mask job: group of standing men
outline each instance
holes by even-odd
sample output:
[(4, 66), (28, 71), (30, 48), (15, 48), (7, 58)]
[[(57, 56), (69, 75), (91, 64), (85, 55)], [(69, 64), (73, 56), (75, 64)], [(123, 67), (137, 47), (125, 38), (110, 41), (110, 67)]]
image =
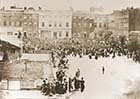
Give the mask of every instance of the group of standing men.
[(85, 88), (85, 82), (83, 76), (80, 80), (80, 70), (78, 69), (75, 74), (75, 77), (73, 79), (69, 77), (68, 79), (66, 78), (65, 77), (65, 72), (61, 70), (55, 74), (57, 74), (57, 79), (54, 79), (54, 81), (50, 83), (47, 79), (45, 80), (43, 80), (43, 85), (42, 83), (41, 92), (44, 94), (42, 95), (47, 95), (52, 96), (56, 94), (64, 94), (68, 92), (80, 91), (83, 92)]
[(80, 80), (80, 69), (77, 70), (73, 78), (69, 77), (68, 78), (66, 71), (69, 69), (68, 62), (70, 60), (66, 59), (66, 55), (62, 54), (58, 55), (59, 56), (58, 60), (59, 58), (58, 64), (55, 64), (55, 57), (56, 59), (55, 53), (51, 53), (51, 55), (53, 66), (54, 68), (58, 68), (55, 75), (56, 75), (56, 78), (51, 83), (47, 81), (43, 81), (42, 89), (41, 90), (44, 95), (47, 95), (52, 96), (56, 94), (64, 94), (70, 92), (79, 91), (83, 92), (85, 88), (85, 82), (83, 77), (82, 76)]

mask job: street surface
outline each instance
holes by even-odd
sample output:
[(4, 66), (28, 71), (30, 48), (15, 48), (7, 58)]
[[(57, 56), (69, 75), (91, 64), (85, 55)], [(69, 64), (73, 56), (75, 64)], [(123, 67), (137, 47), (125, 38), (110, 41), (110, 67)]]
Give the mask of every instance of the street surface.
[[(69, 68), (68, 75), (72, 77), (73, 77), (78, 68), (79, 68), (81, 73), (81, 77), (84, 77), (86, 83), (85, 84), (85, 90), (83, 93), (79, 92), (78, 92), (67, 99), (129, 99), (125, 97), (124, 94), (132, 91), (133, 90), (139, 90), (140, 87), (137, 87), (135, 86), (140, 84), (140, 64), (138, 63), (133, 62), (131, 59), (127, 59), (125, 56), (119, 57), (114, 58), (116, 59), (108, 58), (100, 58), (97, 60), (93, 59), (89, 59), (86, 55), (82, 58), (69, 56), (68, 59), (69, 57), (70, 70)], [(7, 99), (48, 99), (48, 97), (41, 94), (40, 91), (9, 91), (7, 95), (0, 95), (3, 96)], [(54, 97), (50, 99), (62, 99), (65, 97)], [(103, 75), (102, 72), (102, 66), (106, 67), (105, 68), (105, 71)]]
[[(69, 72), (70, 74), (68, 75), (74, 75), (74, 74), (78, 67), (81, 71), (81, 74), (84, 78), (86, 82), (86, 88), (84, 92), (85, 93), (80, 93), (72, 96), (70, 99), (128, 99), (122, 94), (130, 92), (132, 90), (138, 90), (133, 88), (137, 87), (135, 85), (140, 84), (140, 64), (134, 62), (130, 59), (128, 59), (124, 56), (120, 57), (116, 57), (115, 59), (109, 58), (99, 58), (98, 60), (92, 59), (90, 59), (86, 56), (82, 58), (74, 57), (69, 57), (70, 59), (70, 64), (71, 64)], [(105, 68), (105, 72), (106, 73), (102, 74), (102, 66), (106, 67)], [(138, 91), (140, 88), (139, 86)]]

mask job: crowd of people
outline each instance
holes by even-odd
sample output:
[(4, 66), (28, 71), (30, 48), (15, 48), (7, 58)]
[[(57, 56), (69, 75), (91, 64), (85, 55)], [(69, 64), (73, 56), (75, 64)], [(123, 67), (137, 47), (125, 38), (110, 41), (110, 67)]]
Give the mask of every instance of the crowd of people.
[(95, 59), (97, 59), (100, 57), (107, 57), (112, 56), (112, 58), (114, 58), (118, 55), (119, 56), (125, 55), (129, 58), (131, 58), (136, 62), (140, 62), (140, 45), (138, 42), (137, 38), (132, 38), (124, 36), (114, 37), (113, 37), (111, 33), (101, 33), (105, 35), (102, 36), (94, 39), (78, 39), (74, 38), (70, 39), (58, 40), (54, 41), (46, 39), (41, 39), (37, 37), (32, 36), (30, 37), (26, 36), (23, 38), (24, 44), (23, 49), (24, 53), (34, 53), (38, 52), (42, 50), (48, 50), (55, 49), (58, 53), (68, 55), (79, 56), (80, 58), (84, 55), (88, 55), (90, 59), (92, 59), (94, 55)]
[(52, 96), (56, 94), (64, 94), (69, 92), (70, 94), (70, 92), (79, 91), (83, 92), (85, 88), (85, 82), (83, 77), (82, 76), (80, 80), (80, 71), (78, 68), (78, 70), (75, 74), (74, 78), (68, 77), (70, 78), (66, 78), (65, 76), (65, 72), (61, 70), (59, 71), (57, 71), (56, 76), (57, 74), (57, 79), (54, 79), (54, 81), (50, 83), (47, 79), (45, 80), (43, 80), (43, 85), (42, 83), (41, 91), (43, 95), (47, 95)]
[[(127, 56), (127, 58), (131, 58), (136, 62), (140, 62), (140, 53), (138, 45), (139, 47), (140, 46), (139, 44), (136, 46), (134, 48), (134, 44), (138, 43), (136, 42), (135, 43), (129, 40), (128, 40), (124, 37), (120, 37), (119, 39), (115, 40), (114, 38), (107, 40), (103, 40), (92, 42), (94, 41), (86, 41), (83, 43), (75, 41), (71, 41), (59, 44), (53, 48), (53, 50), (51, 54), (52, 60), (52, 61), (54, 68), (58, 68), (58, 70), (56, 73), (56, 79), (55, 79), (53, 84), (48, 83), (46, 84), (45, 80), (42, 88), (42, 90), (43, 94), (47, 95), (60, 94), (64, 94), (68, 92), (78, 91), (79, 89), (82, 93), (84, 91), (85, 87), (85, 82), (83, 77), (80, 78), (80, 69), (77, 70), (74, 77), (72, 78), (66, 76), (66, 70), (69, 69), (68, 63), (69, 61), (67, 57), (71, 55), (72, 56), (81, 58), (86, 55), (87, 57), (88, 55), (89, 59), (93, 59), (97, 60), (102, 57), (103, 58), (111, 57), (114, 58), (117, 56)], [(105, 69), (103, 66), (102, 71), (103, 75), (105, 70)], [(57, 65), (56, 60), (56, 58), (59, 60)]]
[[(137, 39), (128, 39), (128, 38), (124, 36), (116, 37), (115, 38), (110, 36), (110, 37), (99, 39), (101, 40), (85, 39), (80, 40), (70, 39), (62, 41), (57, 41), (55, 45), (55, 42), (45, 42), (37, 38), (27, 37), (23, 39), (24, 43), (23, 50), (25, 53), (35, 53), (36, 50), (52, 50), (51, 55), (53, 67), (58, 69), (55, 75), (56, 75), (56, 78), (54, 78), (53, 82), (49, 82), (48, 79), (44, 80), (43, 79), (43, 84), (41, 90), (42, 94), (52, 96), (56, 94), (64, 94), (68, 92), (79, 91), (83, 92), (85, 88), (85, 83), (84, 78), (80, 76), (80, 69), (77, 70), (73, 78), (71, 77), (67, 77), (66, 71), (69, 69), (69, 64), (68, 66), (69, 59), (66, 57), (71, 55), (72, 56), (82, 58), (83, 56), (87, 56), (90, 58), (88, 59), (93, 59), (97, 60), (100, 58), (105, 58), (110, 57), (114, 58), (117, 56), (127, 56), (127, 58), (130, 58), (134, 60), (132, 61), (139, 62), (140, 62), (140, 45)], [(105, 68), (103, 66), (102, 70), (103, 75), (104, 74)], [(56, 61), (57, 59), (57, 63)]]
[(69, 40), (67, 45), (66, 41), (65, 44), (62, 44), (57, 47), (53, 48), (57, 51), (58, 55), (59, 57), (59, 55), (66, 56), (66, 57), (70, 55), (75, 56), (77, 56), (81, 58), (86, 55), (90, 58), (88, 59), (96, 58), (94, 59), (98, 60), (98, 58), (105, 57), (103, 58), (108, 57), (116, 58), (114, 57), (118, 56), (127, 56), (127, 58), (131, 58), (136, 62), (140, 62), (140, 45), (138, 41), (135, 41), (129, 40), (124, 36), (125, 37), (120, 37), (117, 39), (112, 38), (108, 40), (104, 40), (96, 41), (93, 42), (93, 40), (89, 41), (85, 41), (84, 43), (71, 41), (71, 42), (72, 43), (68, 43), (70, 42)]
[[(51, 82), (47, 81), (47, 79), (43, 81), (43, 86), (42, 84), (41, 93), (42, 91), (43, 95), (47, 95), (52, 96), (56, 94), (61, 94), (70, 93), (75, 91), (79, 91), (83, 92), (85, 88), (85, 83), (84, 78), (80, 76), (80, 69), (77, 70), (73, 78), (72, 77), (68, 77), (67, 73), (66, 73), (69, 68), (68, 65), (69, 60), (67, 59), (65, 54), (61, 54), (56, 52), (54, 53), (55, 52), (51, 52), (51, 57), (53, 65), (54, 68), (58, 68), (57, 69), (55, 76), (56, 74), (56, 79), (55, 79)], [(59, 60), (57, 64), (55, 62), (55, 58), (59, 58), (58, 60)], [(59, 54), (59, 57), (58, 56)]]

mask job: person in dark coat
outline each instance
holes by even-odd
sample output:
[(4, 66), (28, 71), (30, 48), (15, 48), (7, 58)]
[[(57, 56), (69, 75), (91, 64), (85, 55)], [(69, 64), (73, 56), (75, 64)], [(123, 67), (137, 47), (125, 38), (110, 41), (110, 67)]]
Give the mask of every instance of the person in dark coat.
[(80, 83), (81, 92), (83, 92), (85, 88), (85, 82), (83, 77), (82, 76)]
[(92, 59), (92, 53), (89, 54), (89, 59)]
[(80, 87), (80, 80), (76, 77), (73, 78), (74, 83), (75, 91), (78, 91)]
[(105, 67), (103, 65), (102, 69), (102, 73), (103, 75), (105, 71)]
[(58, 94), (60, 90), (59, 87), (59, 81), (56, 81), (55, 88), (55, 92)]
[(67, 92), (67, 88), (68, 84), (65, 78), (64, 81), (64, 86), (63, 86), (65, 94)]
[(43, 83), (41, 87), (41, 93), (45, 94), (44, 93), (46, 92), (47, 88), (46, 89), (47, 85), (45, 80), (43, 80)]
[(115, 58), (115, 52), (113, 52), (113, 54), (112, 58)]
[(45, 95), (50, 95), (50, 92), (51, 88), (50, 90), (51, 87), (49, 82), (46, 87)]
[(69, 92), (72, 92), (73, 88), (72, 84), (72, 80), (73, 79), (69, 78)]
[(80, 69), (78, 69), (75, 74), (76, 77), (80, 77)]
[(3, 60), (4, 62), (9, 61), (9, 59), (8, 54), (6, 50), (4, 50)]
[(52, 96), (53, 96), (53, 85), (54, 84), (50, 83), (49, 90), (49, 94), (47, 95)]
[(95, 54), (95, 59), (98, 60), (98, 56), (96, 55)]
[(64, 94), (65, 92), (63, 86), (65, 85), (63, 83), (59, 83), (59, 94)]

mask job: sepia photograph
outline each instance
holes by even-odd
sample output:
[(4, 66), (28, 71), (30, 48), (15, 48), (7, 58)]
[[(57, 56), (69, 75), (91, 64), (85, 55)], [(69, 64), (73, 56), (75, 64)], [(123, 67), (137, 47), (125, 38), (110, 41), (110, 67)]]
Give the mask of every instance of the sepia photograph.
[(0, 0), (0, 99), (140, 99), (140, 0)]

